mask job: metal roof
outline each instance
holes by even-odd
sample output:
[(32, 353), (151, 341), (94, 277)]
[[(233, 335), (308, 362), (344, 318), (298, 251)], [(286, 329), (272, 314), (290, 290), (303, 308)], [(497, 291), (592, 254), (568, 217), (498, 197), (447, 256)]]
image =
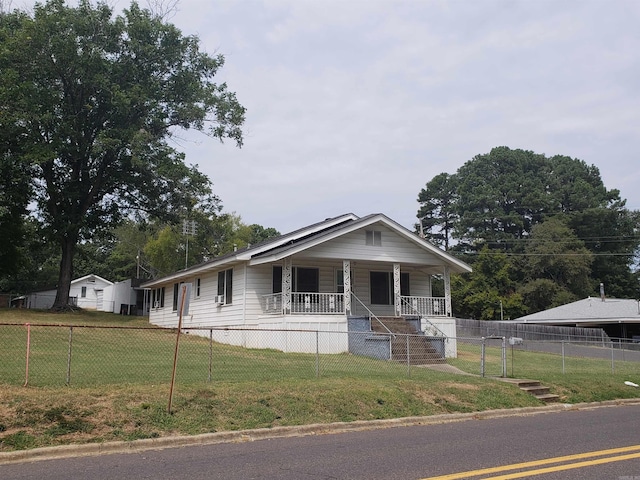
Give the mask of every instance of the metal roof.
[(161, 284), (186, 278), (195, 274), (218, 269), (222, 267), (240, 262), (267, 263), (291, 255), (363, 227), (377, 222), (381, 222), (402, 236), (441, 258), (452, 267), (453, 272), (471, 272), (471, 267), (405, 228), (389, 218), (382, 214), (371, 214), (361, 218), (349, 213), (322, 221), (280, 236), (272, 238), (258, 244), (249, 246), (213, 259), (207, 262), (179, 271), (167, 276), (145, 282), (141, 287), (148, 288)]
[(598, 297), (588, 297), (588, 298), (515, 319), (513, 322), (522, 323), (549, 324), (576, 324), (607, 323), (640, 323), (640, 301), (629, 299), (605, 298), (604, 300)]

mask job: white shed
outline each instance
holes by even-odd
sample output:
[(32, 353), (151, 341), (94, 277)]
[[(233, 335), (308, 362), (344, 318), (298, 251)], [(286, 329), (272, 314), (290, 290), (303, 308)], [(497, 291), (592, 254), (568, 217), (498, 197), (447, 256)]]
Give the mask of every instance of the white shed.
[[(109, 286), (113, 285), (113, 283), (97, 275), (91, 274), (72, 280), (69, 294), (70, 302), (81, 308), (94, 310), (98, 309), (102, 302), (104, 289)], [(54, 303), (57, 289), (53, 288), (28, 294), (27, 297), (26, 307), (36, 309), (48, 309), (52, 307)]]

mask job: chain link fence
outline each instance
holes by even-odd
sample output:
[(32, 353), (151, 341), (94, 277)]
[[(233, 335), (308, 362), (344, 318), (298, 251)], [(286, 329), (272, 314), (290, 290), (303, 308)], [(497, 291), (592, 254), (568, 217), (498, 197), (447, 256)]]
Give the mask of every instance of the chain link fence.
[(177, 383), (191, 383), (265, 381), (289, 378), (383, 378), (414, 377), (427, 379), (436, 375), (456, 373), (490, 377), (540, 378), (551, 374), (638, 373), (640, 352), (624, 349), (622, 344), (613, 342), (525, 341), (511, 346), (505, 337), (448, 338), (398, 334), (383, 335), (364, 332), (333, 332), (309, 330), (275, 330), (231, 328), (217, 329), (183, 329), (180, 334), (175, 330), (152, 327), (118, 327), (0, 324), (0, 383), (15, 385), (50, 386), (82, 386), (116, 384), (162, 384), (171, 380), (175, 358)]

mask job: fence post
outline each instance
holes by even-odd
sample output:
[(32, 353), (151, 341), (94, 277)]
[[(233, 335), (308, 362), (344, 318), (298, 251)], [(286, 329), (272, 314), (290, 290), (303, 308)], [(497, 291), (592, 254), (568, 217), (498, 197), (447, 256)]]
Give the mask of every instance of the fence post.
[(502, 339), (502, 377), (505, 378), (507, 377), (507, 370), (506, 349), (506, 337), (503, 336)]
[(319, 378), (320, 374), (319, 363), (319, 332), (320, 331), (316, 330), (316, 359), (315, 364), (316, 374), (316, 378)]
[(69, 329), (68, 351), (67, 362), (66, 383), (66, 385), (69, 385), (70, 383), (71, 364), (72, 350), (73, 327), (74, 326), (70, 326)]
[(208, 376), (208, 382), (211, 382), (212, 376), (212, 352), (213, 348), (212, 333), (212, 329), (209, 329), (209, 355)]
[(485, 337), (482, 337), (481, 352), (481, 363), (480, 367), (481, 373), (481, 377), (485, 377)]
[(409, 336), (407, 333), (406, 338), (406, 346), (407, 366), (407, 376), (410, 376), (410, 347)]
[(29, 370), (30, 348), (30, 324), (28, 323), (26, 324), (27, 330), (27, 334), (26, 355), (26, 359), (25, 380), (24, 387), (28, 386), (29, 374)]
[(614, 347), (614, 343), (615, 342), (611, 341), (611, 371), (613, 374), (615, 369), (614, 354), (615, 352)]
[(183, 314), (185, 307), (185, 300), (187, 296), (187, 291), (191, 291), (187, 288), (187, 284), (182, 284), (181, 289), (181, 295), (179, 309), (179, 315), (176, 336), (172, 373), (167, 411), (171, 415), (172, 413), (171, 409), (172, 407), (173, 391), (174, 389), (177, 365), (179, 348), (179, 342), (181, 330), (182, 328)]
[(563, 339), (561, 342), (561, 348), (562, 366), (562, 373), (564, 376), (565, 372), (565, 343)]

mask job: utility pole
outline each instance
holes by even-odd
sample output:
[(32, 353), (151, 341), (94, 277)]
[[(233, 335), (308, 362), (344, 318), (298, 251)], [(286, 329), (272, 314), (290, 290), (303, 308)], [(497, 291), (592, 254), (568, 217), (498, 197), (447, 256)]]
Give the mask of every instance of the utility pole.
[(189, 241), (189, 236), (195, 236), (196, 232), (196, 224), (195, 220), (189, 220), (185, 219), (183, 222), (183, 233), (186, 237), (186, 242), (185, 265), (185, 269), (189, 268), (188, 267), (188, 263)]

